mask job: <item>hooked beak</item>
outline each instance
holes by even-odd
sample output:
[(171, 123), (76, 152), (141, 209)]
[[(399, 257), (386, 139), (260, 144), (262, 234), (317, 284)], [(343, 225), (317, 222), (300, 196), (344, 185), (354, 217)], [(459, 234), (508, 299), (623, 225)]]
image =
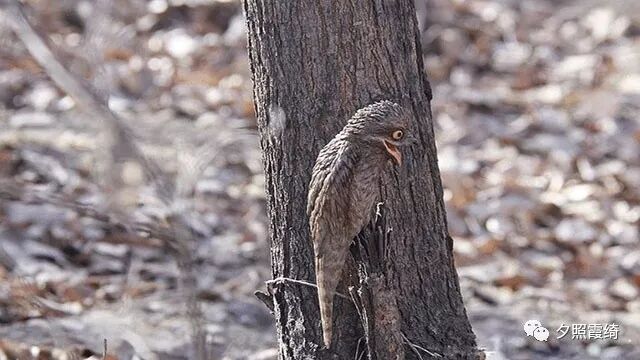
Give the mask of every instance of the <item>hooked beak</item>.
[(396, 163), (396, 164), (400, 166), (402, 162), (402, 157), (401, 153), (397, 147), (393, 144), (383, 139), (383, 143), (387, 151), (394, 159)]

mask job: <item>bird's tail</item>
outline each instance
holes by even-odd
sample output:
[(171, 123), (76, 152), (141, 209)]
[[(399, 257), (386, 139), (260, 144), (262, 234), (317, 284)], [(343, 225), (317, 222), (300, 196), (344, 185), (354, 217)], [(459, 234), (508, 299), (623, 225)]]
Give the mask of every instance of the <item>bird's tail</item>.
[(333, 302), (335, 290), (338, 284), (340, 276), (340, 270), (334, 263), (338, 259), (327, 259), (323, 257), (316, 257), (316, 277), (318, 289), (318, 295), (321, 321), (323, 334), (323, 338), (326, 348), (330, 348), (332, 337), (332, 326)]

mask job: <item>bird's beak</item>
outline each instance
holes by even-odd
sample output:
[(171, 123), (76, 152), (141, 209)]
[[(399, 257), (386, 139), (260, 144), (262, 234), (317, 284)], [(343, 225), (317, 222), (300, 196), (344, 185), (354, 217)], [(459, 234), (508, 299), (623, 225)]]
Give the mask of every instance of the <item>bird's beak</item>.
[(393, 144), (385, 140), (383, 140), (384, 145), (387, 151), (394, 159), (397, 165), (401, 165), (402, 161), (402, 157), (401, 153), (397, 147)]

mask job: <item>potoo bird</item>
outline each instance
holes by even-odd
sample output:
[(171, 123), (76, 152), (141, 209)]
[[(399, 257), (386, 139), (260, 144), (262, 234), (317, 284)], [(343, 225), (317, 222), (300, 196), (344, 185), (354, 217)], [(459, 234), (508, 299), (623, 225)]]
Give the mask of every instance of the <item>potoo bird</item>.
[(329, 349), (332, 338), (332, 319), (334, 294), (341, 277), (342, 271), (351, 242), (369, 221), (378, 196), (379, 180), (388, 166), (390, 159), (398, 165), (402, 162), (401, 147), (409, 143), (410, 119), (409, 113), (399, 105), (390, 101), (380, 101), (358, 110), (339, 133), (321, 150), (314, 166), (308, 194), (307, 214), (309, 218), (311, 236), (315, 253), (315, 268), (324, 344)]

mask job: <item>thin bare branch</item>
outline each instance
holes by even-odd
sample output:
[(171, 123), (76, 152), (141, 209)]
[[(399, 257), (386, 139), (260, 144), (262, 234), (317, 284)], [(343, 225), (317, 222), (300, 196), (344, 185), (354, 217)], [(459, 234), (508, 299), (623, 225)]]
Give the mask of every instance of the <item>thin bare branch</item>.
[[(283, 277), (279, 277), (274, 279), (266, 281), (267, 286), (269, 286), (273, 284), (284, 283), (288, 283), (286, 282), (292, 283), (299, 284), (315, 288), (317, 289), (317, 285), (312, 283), (301, 280), (299, 280)], [(334, 294), (339, 297), (349, 301), (351, 303), (352, 299), (346, 295), (338, 292)]]
[(163, 174), (160, 167), (151, 159), (145, 156), (135, 143), (133, 133), (125, 123), (108, 107), (107, 100), (99, 96), (97, 92), (89, 84), (73, 74), (64, 67), (43, 36), (31, 25), (26, 16), (21, 3), (16, 0), (3, 0), (1, 3), (6, 13), (5, 17), (18, 37), (33, 57), (60, 88), (75, 100), (80, 107), (100, 120), (109, 131), (112, 138), (112, 147), (118, 150), (111, 153), (125, 154), (139, 162), (150, 181), (157, 185), (157, 191), (159, 195), (165, 202), (169, 202), (173, 196), (173, 187)]

